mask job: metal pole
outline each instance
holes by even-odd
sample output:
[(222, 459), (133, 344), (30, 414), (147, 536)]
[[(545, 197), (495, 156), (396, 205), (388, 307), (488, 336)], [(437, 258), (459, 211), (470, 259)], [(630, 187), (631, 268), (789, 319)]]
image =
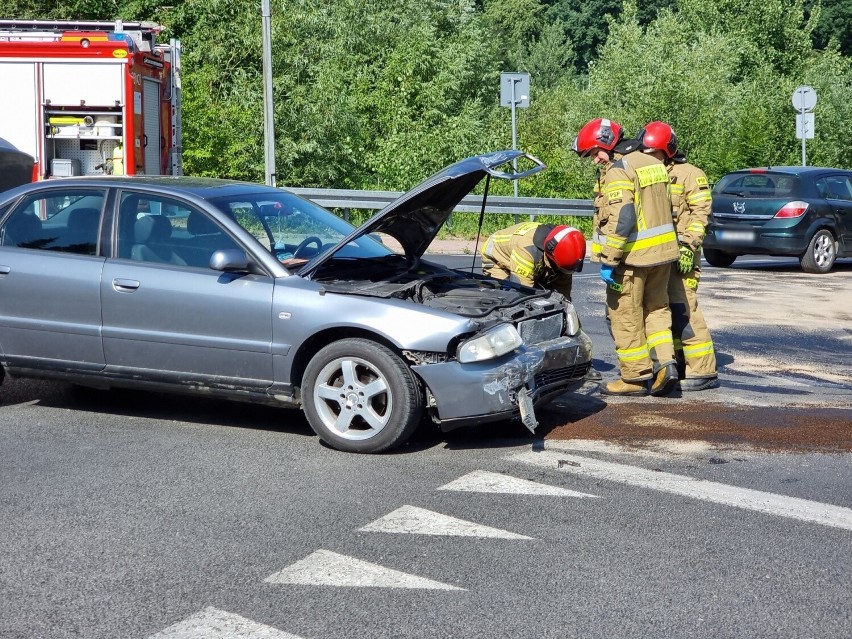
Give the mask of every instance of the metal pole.
[(801, 134), (802, 138), (801, 145), (802, 167), (806, 166), (806, 137), (807, 129), (806, 112), (804, 108), (804, 101), (803, 103), (803, 107), (800, 112), (801, 114), (802, 127)]
[[(517, 150), (516, 112), (516, 105), (517, 101), (516, 96), (516, 86), (519, 81), (513, 78), (512, 83), (511, 117), (512, 121), (512, 148)], [(513, 180), (513, 187), (514, 197), (518, 198), (518, 180)], [(513, 159), (513, 169), (517, 172), (517, 161)]]
[(271, 11), (270, 0), (261, 0), (261, 4), (263, 44), (263, 57), (262, 61), (263, 71), (264, 123), (265, 169), (265, 184), (275, 187), (276, 181), (274, 119), (273, 113), (272, 90), (272, 58), (271, 35)]

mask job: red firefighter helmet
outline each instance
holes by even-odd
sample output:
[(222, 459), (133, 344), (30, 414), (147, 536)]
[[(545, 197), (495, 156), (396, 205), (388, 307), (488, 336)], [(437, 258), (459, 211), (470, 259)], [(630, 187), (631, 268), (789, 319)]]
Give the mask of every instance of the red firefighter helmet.
[(647, 149), (657, 150), (663, 152), (667, 158), (673, 158), (677, 153), (677, 139), (673, 128), (667, 123), (660, 121), (654, 121), (647, 124), (639, 133), (637, 137), (641, 145)]
[(585, 256), (586, 248), (586, 242), (582, 232), (575, 228), (564, 225), (559, 225), (554, 227), (546, 237), (544, 245), (545, 252), (558, 268), (564, 270), (579, 270)]
[(608, 119), (598, 118), (589, 122), (581, 128), (573, 142), (572, 149), (582, 157), (587, 156), (594, 148), (599, 147), (611, 152), (624, 136), (622, 127), (617, 123)]

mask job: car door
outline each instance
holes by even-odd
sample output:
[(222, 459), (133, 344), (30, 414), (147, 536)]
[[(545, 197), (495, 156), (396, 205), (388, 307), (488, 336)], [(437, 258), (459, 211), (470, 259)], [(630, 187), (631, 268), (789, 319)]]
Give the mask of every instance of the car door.
[(175, 198), (124, 191), (118, 199), (119, 207), (116, 230), (117, 245), (104, 267), (102, 291), (104, 351), (108, 371), (115, 374), (174, 384), (196, 384), (233, 390), (259, 390), (269, 387), (272, 379), (271, 328), (273, 278), (265, 275), (224, 273), (209, 268), (209, 258), (215, 250), (240, 248), (235, 240), (203, 210)]
[(30, 194), (13, 207), (3, 219), (0, 228), (0, 347), (4, 363), (9, 368), (29, 368), (41, 370), (99, 372), (105, 365), (101, 336), (100, 280), (105, 258), (98, 254), (98, 239), (106, 195), (106, 190), (76, 188), (64, 185), (60, 188), (47, 188)]
[(826, 199), (833, 210), (835, 217), (838, 231), (841, 241), (841, 251), (846, 255), (852, 255), (852, 180), (848, 174), (837, 174), (824, 177)]

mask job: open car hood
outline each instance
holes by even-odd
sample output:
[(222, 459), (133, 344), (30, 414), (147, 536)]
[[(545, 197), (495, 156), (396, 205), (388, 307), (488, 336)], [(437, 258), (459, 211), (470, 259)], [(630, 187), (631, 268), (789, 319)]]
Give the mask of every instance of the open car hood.
[[(398, 241), (407, 257), (420, 258), (456, 207), (476, 186), (487, 175), (500, 179), (517, 180), (537, 173), (547, 167), (542, 162), (533, 156), (518, 150), (507, 150), (467, 158), (445, 168), (406, 193), (377, 213), (347, 236), (332, 249), (323, 253), (307, 263), (298, 273), (303, 276), (307, 276), (333, 257), (341, 248), (354, 240), (371, 233), (380, 233), (388, 235)], [(525, 165), (532, 164), (530, 169), (514, 171), (512, 161), (522, 159)]]

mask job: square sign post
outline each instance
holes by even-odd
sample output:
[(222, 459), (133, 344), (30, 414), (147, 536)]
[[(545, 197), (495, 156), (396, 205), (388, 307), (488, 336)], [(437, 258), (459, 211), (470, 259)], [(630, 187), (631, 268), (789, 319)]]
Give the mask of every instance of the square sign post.
[[(500, 86), (500, 105), (511, 108), (512, 142), (512, 148), (517, 150), (516, 108), (529, 108), (529, 97), (530, 77), (528, 73), (505, 73), (501, 73)], [(518, 181), (513, 179), (514, 196), (518, 198)], [(513, 167), (517, 169), (516, 161), (513, 161)]]

